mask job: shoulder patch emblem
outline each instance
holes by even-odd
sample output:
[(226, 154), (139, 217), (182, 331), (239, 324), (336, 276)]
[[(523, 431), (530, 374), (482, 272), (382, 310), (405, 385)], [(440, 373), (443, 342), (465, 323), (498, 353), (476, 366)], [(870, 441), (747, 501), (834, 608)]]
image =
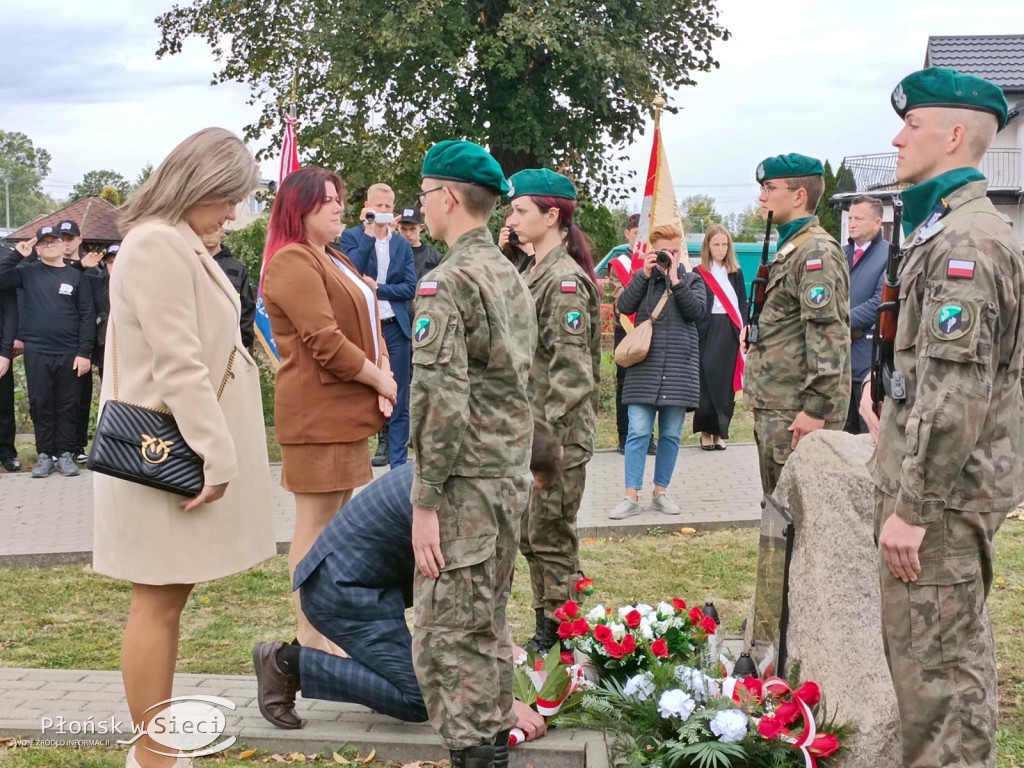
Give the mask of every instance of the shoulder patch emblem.
[(436, 281), (422, 281), (419, 286), (418, 295), (423, 296), (431, 296), (436, 295), (438, 284)]
[(582, 333), (584, 329), (584, 320), (581, 312), (577, 310), (567, 310), (562, 317), (562, 325), (569, 333), (576, 334)]
[(958, 339), (964, 336), (971, 330), (973, 323), (973, 314), (969, 305), (954, 301), (950, 301), (939, 304), (933, 312), (929, 328), (938, 339), (949, 341)]
[(421, 315), (414, 321), (413, 335), (414, 341), (417, 346), (423, 346), (429, 343), (437, 334), (437, 329), (436, 325), (429, 316)]
[(827, 285), (821, 284), (816, 284), (809, 289), (807, 295), (807, 300), (810, 305), (816, 307), (820, 307), (825, 305), (831, 300), (831, 293)]
[(574, 280), (565, 280), (561, 282), (561, 293), (577, 293), (577, 282)]
[(822, 270), (822, 258), (817, 258), (815, 259), (810, 259), (806, 260), (805, 265), (806, 270), (809, 271)]
[(975, 267), (975, 261), (967, 260), (949, 259), (947, 262), (947, 277), (969, 279), (973, 279)]

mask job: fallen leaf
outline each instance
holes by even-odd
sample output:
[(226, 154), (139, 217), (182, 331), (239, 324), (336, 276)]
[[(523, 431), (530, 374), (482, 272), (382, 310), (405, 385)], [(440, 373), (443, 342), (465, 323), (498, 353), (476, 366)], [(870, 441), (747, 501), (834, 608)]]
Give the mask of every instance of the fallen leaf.
[(205, 604), (209, 604), (210, 602), (210, 598), (207, 596), (203, 596), (202, 598), (202, 602)]
[(257, 750), (255, 749), (251, 749), (241, 752), (238, 756), (238, 760), (246, 760), (252, 757), (256, 754)]
[(374, 748), (369, 755), (364, 759), (362, 761), (363, 764), (368, 764), (374, 760), (376, 753)]
[(343, 765), (352, 765), (351, 761), (340, 754), (334, 751), (333, 755), (333, 759), (336, 764)]
[(1006, 583), (1006, 579), (1003, 577), (997, 577), (995, 581), (996, 583), (1001, 585)]
[(591, 544), (596, 542), (596, 539), (592, 537), (586, 537), (581, 540), (582, 543)]
[(299, 752), (295, 752), (288, 755), (288, 759), (295, 762), (302, 763), (306, 763), (306, 758), (305, 754)]
[(693, 534), (697, 532), (695, 528), (689, 527), (686, 527), (679, 529), (678, 534), (682, 536)]
[(282, 763), (286, 763), (287, 761), (285, 757), (279, 754), (273, 754), (263, 761), (265, 762)]

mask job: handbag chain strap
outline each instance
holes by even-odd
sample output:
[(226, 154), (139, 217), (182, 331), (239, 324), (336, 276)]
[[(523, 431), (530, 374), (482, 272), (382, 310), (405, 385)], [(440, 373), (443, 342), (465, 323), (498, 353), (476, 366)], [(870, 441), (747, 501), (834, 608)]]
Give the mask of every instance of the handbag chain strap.
[[(116, 324), (111, 318), (110, 322), (113, 345), (113, 399), (118, 402), (169, 416), (174, 416), (169, 410), (156, 408), (122, 400), (119, 396), (119, 382), (117, 356), (117, 339)], [(237, 352), (236, 347), (232, 349), (226, 369), (217, 392), (217, 400), (219, 401), (232, 373), (234, 363)]]

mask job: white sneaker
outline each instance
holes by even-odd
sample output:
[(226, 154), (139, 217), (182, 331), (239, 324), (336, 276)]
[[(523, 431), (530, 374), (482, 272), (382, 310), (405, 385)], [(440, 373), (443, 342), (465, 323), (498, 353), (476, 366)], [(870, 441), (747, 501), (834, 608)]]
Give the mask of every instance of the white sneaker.
[(679, 505), (675, 503), (668, 498), (666, 493), (663, 493), (654, 495), (651, 507), (654, 510), (667, 515), (679, 515), (682, 511)]
[(633, 500), (627, 496), (622, 499), (612, 510), (608, 515), (609, 519), (616, 520), (622, 520), (639, 514), (643, 511), (639, 502)]

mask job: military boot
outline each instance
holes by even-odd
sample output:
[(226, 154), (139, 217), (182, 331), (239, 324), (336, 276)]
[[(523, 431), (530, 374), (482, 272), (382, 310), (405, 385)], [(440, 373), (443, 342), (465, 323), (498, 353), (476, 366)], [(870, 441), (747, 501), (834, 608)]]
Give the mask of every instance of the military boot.
[(555, 646), (559, 644), (558, 630), (560, 623), (557, 621), (545, 618), (544, 621), (544, 626), (535, 646), (531, 645), (539, 655), (544, 656)]
[(378, 435), (378, 444), (376, 452), (374, 456), (371, 460), (372, 467), (381, 467), (388, 466), (389, 462), (389, 432), (388, 425), (386, 424)]
[[(494, 745), (480, 745), (460, 750), (450, 750), (450, 757), (451, 768), (495, 768), (499, 765), (496, 761), (498, 747)], [(503, 747), (504, 753), (504, 762), (500, 764), (503, 768), (507, 768), (508, 762), (508, 746)]]
[(539, 649), (543, 639), (545, 627), (544, 608), (537, 608), (535, 611), (535, 635), (527, 642), (526, 647), (533, 650), (536, 653), (541, 653)]
[(494, 768), (508, 768), (509, 762), (509, 744), (510, 730), (505, 730), (498, 733), (494, 740), (495, 750), (494, 762), (493, 763)]

